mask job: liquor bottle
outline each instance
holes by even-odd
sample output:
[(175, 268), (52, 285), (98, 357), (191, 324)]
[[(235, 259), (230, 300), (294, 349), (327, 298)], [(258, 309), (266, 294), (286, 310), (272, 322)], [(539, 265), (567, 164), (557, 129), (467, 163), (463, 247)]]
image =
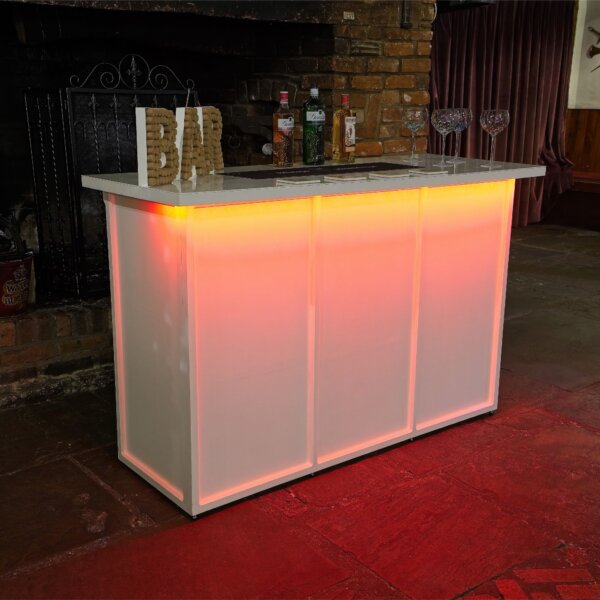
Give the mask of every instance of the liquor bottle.
[(302, 110), (303, 132), (303, 162), (307, 165), (324, 164), (324, 142), (325, 116), (324, 106), (319, 98), (317, 86), (312, 85), (310, 91), (310, 97), (304, 105)]
[(355, 155), (355, 140), (356, 118), (350, 109), (348, 94), (342, 94), (341, 99), (341, 108), (334, 113), (333, 122), (332, 156), (334, 160), (349, 162), (353, 162)]
[(293, 163), (293, 149), (294, 119), (293, 115), (289, 108), (288, 95), (288, 91), (280, 91), (280, 103), (273, 115), (273, 165), (278, 166), (291, 166)]

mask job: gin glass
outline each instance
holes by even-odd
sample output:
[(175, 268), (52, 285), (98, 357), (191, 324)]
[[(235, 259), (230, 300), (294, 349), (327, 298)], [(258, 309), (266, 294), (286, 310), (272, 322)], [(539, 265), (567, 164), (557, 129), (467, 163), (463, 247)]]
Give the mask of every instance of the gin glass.
[(469, 125), (472, 119), (472, 111), (467, 108), (456, 108), (456, 123), (454, 131), (455, 133), (455, 153), (454, 158), (447, 161), (454, 164), (463, 164), (465, 161), (459, 158), (461, 138), (462, 133)]
[(422, 163), (419, 159), (416, 153), (416, 135), (417, 131), (425, 127), (429, 117), (428, 108), (407, 108), (403, 111), (402, 118), (402, 125), (411, 131), (412, 143), (410, 160), (410, 164), (417, 165)]
[(446, 167), (447, 163), (445, 159), (445, 144), (447, 135), (455, 129), (456, 118), (456, 111), (453, 109), (435, 109), (432, 114), (431, 122), (436, 131), (442, 135), (442, 155), (441, 162), (437, 163), (433, 163), (433, 166)]
[(495, 137), (507, 127), (510, 121), (509, 110), (493, 109), (491, 110), (484, 110), (480, 116), (480, 123), (482, 127), (491, 137), (489, 160), (487, 164), (480, 165), (491, 170), (494, 169), (502, 168), (502, 165), (494, 165)]

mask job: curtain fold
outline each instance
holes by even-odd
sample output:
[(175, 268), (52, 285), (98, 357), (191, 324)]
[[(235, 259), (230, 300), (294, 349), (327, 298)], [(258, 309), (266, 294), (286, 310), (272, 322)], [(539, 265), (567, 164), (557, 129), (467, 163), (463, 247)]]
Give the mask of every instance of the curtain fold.
[[(546, 177), (516, 181), (513, 225), (522, 226), (542, 220), (542, 201), (568, 189), (572, 184), (572, 165), (566, 156), (565, 126), (570, 68), (574, 31), (574, 0), (499, 0), (493, 5), (451, 11), (440, 14), (435, 21), (432, 47), (431, 108), (467, 107), (473, 110), (473, 122), (463, 134), (461, 154), (474, 158), (487, 158), (489, 154), (489, 137), (479, 125), (479, 116), (485, 108), (509, 109), (511, 118), (510, 126), (496, 138), (496, 160), (547, 165)], [(430, 126), (429, 145), (432, 152), (441, 153), (441, 137)]]

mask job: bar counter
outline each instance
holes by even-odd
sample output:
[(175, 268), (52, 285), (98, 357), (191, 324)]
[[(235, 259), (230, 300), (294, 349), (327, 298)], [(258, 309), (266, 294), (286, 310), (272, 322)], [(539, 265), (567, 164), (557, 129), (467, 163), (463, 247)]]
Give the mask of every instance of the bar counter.
[[(136, 174), (83, 175), (83, 186), (104, 192), (109, 240), (120, 459), (192, 516), (249, 495), (496, 408), (514, 179), (542, 176), (546, 167), (505, 163), (497, 170), (482, 169), (483, 160), (468, 160), (443, 174), (345, 182), (278, 185), (273, 178), (254, 180), (230, 175), (258, 167), (228, 169), (222, 174), (155, 188), (138, 187)], [(407, 157), (387, 156), (378, 160), (401, 164)], [(438, 158), (427, 155), (427, 168)]]

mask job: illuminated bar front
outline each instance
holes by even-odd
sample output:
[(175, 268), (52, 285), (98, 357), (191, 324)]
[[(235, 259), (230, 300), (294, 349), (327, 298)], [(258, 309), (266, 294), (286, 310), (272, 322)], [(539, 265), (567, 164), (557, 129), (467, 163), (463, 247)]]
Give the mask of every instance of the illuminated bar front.
[(338, 183), (278, 185), (271, 178), (258, 181), (225, 175), (209, 176), (190, 183), (154, 188), (137, 187), (135, 174), (83, 176), (83, 185), (104, 192), (107, 214), (112, 286), (120, 459), (192, 516), (276, 485), (496, 408), (514, 179), (543, 175), (544, 167), (508, 164), (494, 171), (482, 171), (478, 161), (468, 161), (452, 174)]

